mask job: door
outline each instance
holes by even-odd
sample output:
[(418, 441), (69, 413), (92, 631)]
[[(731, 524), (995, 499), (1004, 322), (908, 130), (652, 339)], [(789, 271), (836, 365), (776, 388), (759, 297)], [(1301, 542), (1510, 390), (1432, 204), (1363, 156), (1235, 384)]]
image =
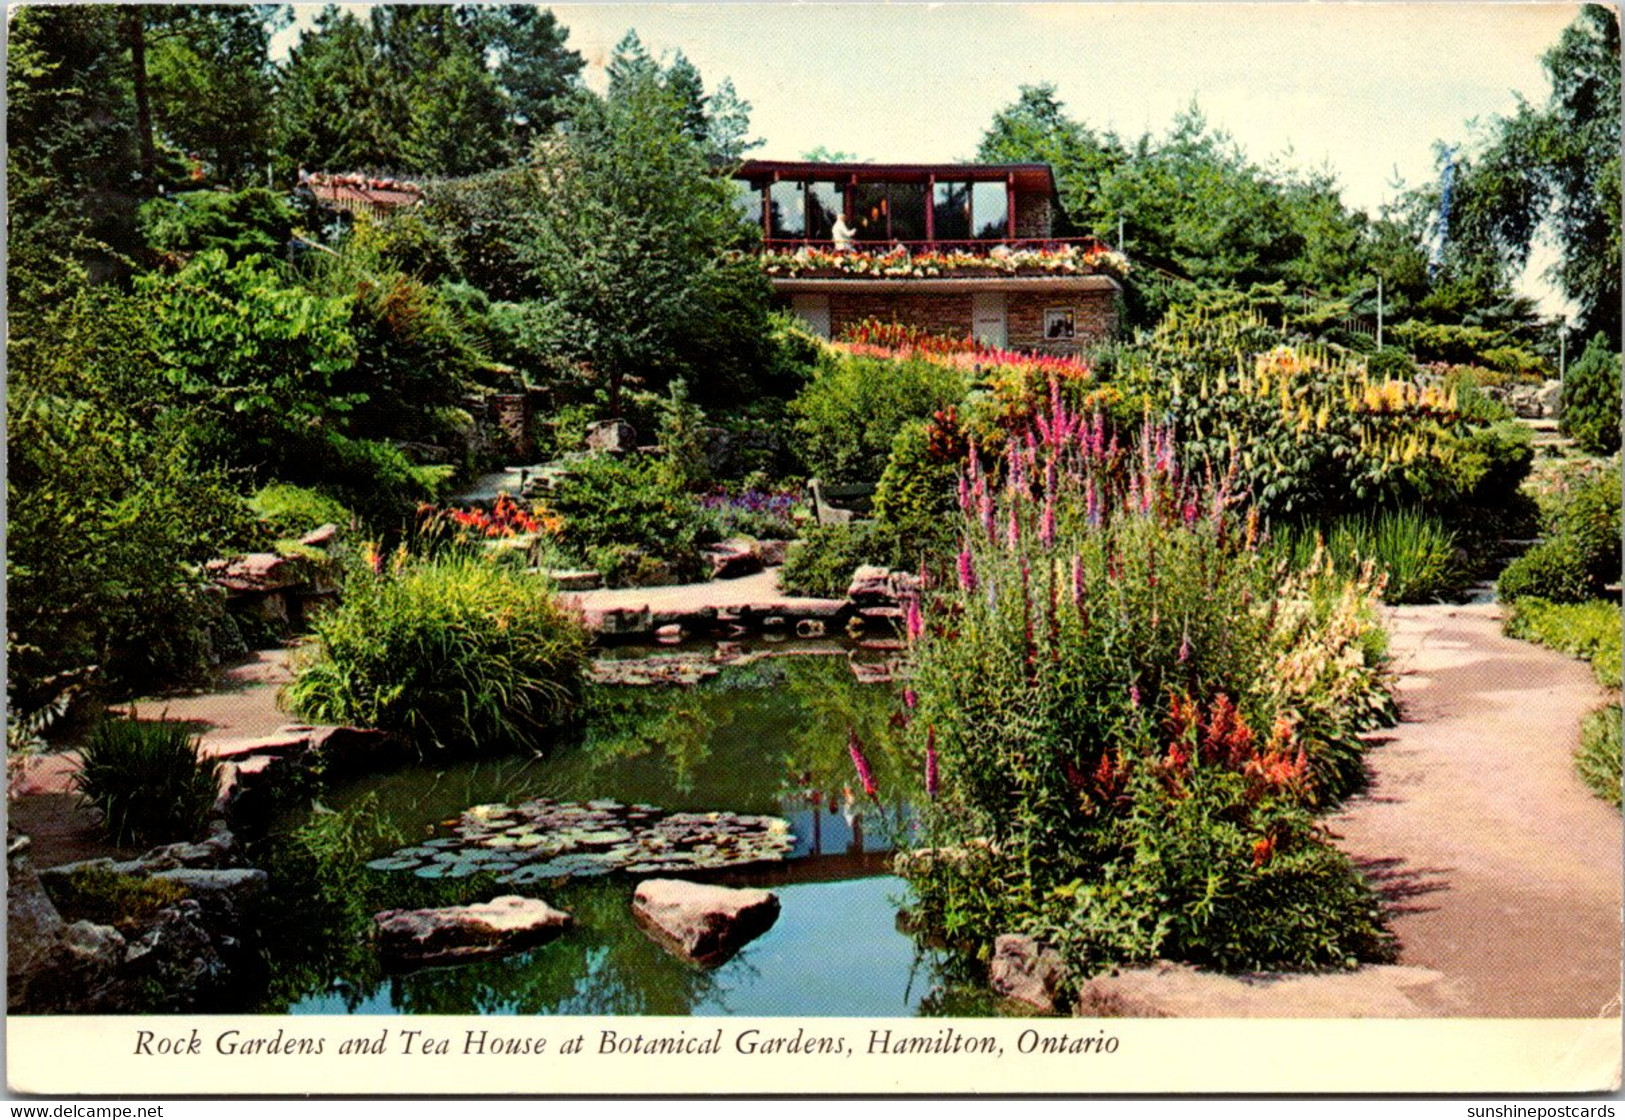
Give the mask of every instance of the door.
[(1003, 349), (1007, 346), (1006, 299), (1004, 292), (972, 292), (972, 332), (977, 341), (992, 348)]
[(793, 312), (805, 321), (809, 330), (820, 338), (829, 339), (831, 335), (831, 322), (829, 300), (827, 295), (794, 294), (791, 298)]

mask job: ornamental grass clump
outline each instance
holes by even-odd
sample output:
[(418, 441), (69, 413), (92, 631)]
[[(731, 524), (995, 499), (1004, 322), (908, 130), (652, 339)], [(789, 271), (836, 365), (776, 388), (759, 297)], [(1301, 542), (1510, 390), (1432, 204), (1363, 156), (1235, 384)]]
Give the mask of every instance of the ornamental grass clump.
[(108, 719), (96, 727), (83, 747), (81, 769), (74, 780), (81, 795), (100, 814), (107, 833), (117, 844), (140, 845), (192, 839), (199, 833), (216, 801), (218, 763), (199, 761), (196, 736), (185, 722), (167, 720), (143, 721), (133, 717)]
[(315, 651), (300, 665), (284, 696), (292, 709), (308, 719), (378, 728), (399, 733), (420, 748), (478, 750), (509, 746), (540, 749), (552, 731), (571, 720), (581, 695), (587, 642), (579, 622), (564, 611), (544, 581), (483, 558), (449, 552), (427, 559), (412, 559), (403, 550), (389, 564), (371, 550), (346, 581), (344, 603), (314, 620)]
[(1149, 423), (1129, 447), (1102, 420), (1068, 412), (1057, 389), (1048, 410), (1014, 440), (997, 467), (986, 470), (973, 449), (959, 487), (962, 543), (952, 574), (928, 595), (913, 652), (911, 740), (937, 787), (924, 816), (928, 848), (901, 861), (927, 922), (954, 944), (984, 953), (999, 933), (1026, 932), (1059, 948), (1079, 975), (1116, 963), (1169, 956), (1228, 968), (1340, 966), (1390, 953), (1377, 904), (1349, 861), (1326, 842), (1310, 814), (1352, 790), (1360, 778), (1358, 732), (1381, 721), (1389, 701), (1372, 638), (1378, 577), (1338, 578), (1320, 555), (1306, 571), (1289, 572), (1258, 549), (1258, 524), (1228, 472), (1183, 469), (1170, 430)]

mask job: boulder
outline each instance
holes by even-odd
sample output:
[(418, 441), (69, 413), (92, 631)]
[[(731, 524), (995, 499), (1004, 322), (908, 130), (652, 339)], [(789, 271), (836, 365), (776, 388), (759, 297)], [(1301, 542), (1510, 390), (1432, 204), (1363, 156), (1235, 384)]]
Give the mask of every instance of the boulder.
[(763, 566), (779, 566), (784, 564), (786, 560), (790, 541), (776, 540), (758, 540), (755, 544), (755, 550)]
[(253, 553), (233, 558), (212, 560), (207, 564), (207, 571), (214, 582), (230, 591), (266, 593), (300, 585), (308, 581), (304, 564), (297, 559), (272, 553)]
[(1541, 408), (1542, 417), (1548, 419), (1561, 419), (1562, 381), (1555, 379), (1550, 379), (1545, 381), (1537, 391), (1536, 398)]
[(339, 527), (333, 523), (326, 523), (307, 533), (300, 538), (300, 543), (307, 546), (324, 549), (338, 538), (340, 531)]
[(8, 1011), (29, 1013), (100, 1012), (117, 1010), (117, 974), (125, 952), (125, 938), (111, 927), (83, 921), (66, 923), (46, 892), (26, 853), (26, 846), (8, 845), (7, 991)]
[(990, 987), (999, 995), (1051, 1013), (1057, 1010), (1057, 998), (1067, 984), (1068, 973), (1059, 955), (1054, 949), (1042, 946), (1031, 936), (1007, 934), (997, 937), (989, 974)]
[(589, 451), (612, 454), (623, 454), (633, 452), (637, 446), (636, 430), (627, 422), (617, 419), (592, 422), (587, 426), (586, 443)]
[(603, 578), (600, 572), (588, 569), (545, 569), (540, 573), (551, 582), (558, 591), (575, 591), (596, 589), (602, 586)]
[(755, 573), (762, 569), (763, 562), (751, 542), (735, 539), (708, 546), (702, 549), (702, 556), (709, 566), (709, 579), (731, 579)]
[(856, 603), (883, 603), (890, 602), (892, 598), (889, 585), (890, 570), (884, 567), (872, 565), (862, 565), (855, 570), (847, 591), (847, 598)]
[(539, 944), (563, 932), (572, 922), (571, 916), (535, 899), (508, 894), (480, 904), (429, 909), (381, 911), (374, 916), (380, 951), (388, 962), (409, 967), (448, 964), (506, 954)]
[(704, 967), (716, 967), (731, 958), (740, 948), (772, 927), (781, 911), (778, 896), (766, 890), (729, 888), (673, 879), (650, 879), (638, 884), (633, 898), (633, 914), (639, 925), (667, 950)]

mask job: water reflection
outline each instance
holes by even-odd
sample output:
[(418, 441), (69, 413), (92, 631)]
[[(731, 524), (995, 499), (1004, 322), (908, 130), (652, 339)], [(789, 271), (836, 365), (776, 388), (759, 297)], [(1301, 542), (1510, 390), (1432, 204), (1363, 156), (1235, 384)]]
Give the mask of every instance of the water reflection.
[[(536, 893), (573, 915), (576, 924), (566, 936), (521, 956), (388, 977), (351, 965), (329, 971), (320, 991), (307, 990), (287, 1002), (294, 1013), (677, 1015), (878, 1015), (975, 1013), (943, 978), (943, 963), (896, 927), (905, 885), (889, 874), (889, 851), (909, 829), (908, 801), (919, 792), (918, 766), (900, 754), (895, 723), (901, 705), (893, 689), (858, 684), (844, 658), (778, 658), (732, 669), (692, 689), (599, 689), (583, 733), (548, 756), (408, 767), (331, 791), (329, 801), (339, 808), (371, 793), (384, 813), (410, 836), (425, 836), (470, 805), (538, 797), (652, 803), (668, 810), (724, 810), (785, 816), (796, 838), (791, 860), (708, 876), (726, 884), (771, 886), (781, 897), (781, 915), (774, 927), (717, 970), (700, 970), (669, 956), (637, 929), (630, 916), (631, 880), (623, 877), (562, 882)], [(852, 730), (861, 737), (880, 792), (879, 800), (859, 793), (846, 743)], [(406, 884), (384, 878), (381, 890), (400, 890)]]

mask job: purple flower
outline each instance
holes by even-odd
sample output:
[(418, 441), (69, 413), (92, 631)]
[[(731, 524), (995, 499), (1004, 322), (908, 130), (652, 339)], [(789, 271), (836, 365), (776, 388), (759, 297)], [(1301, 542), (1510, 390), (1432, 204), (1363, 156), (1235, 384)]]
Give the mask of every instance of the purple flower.
[(1083, 601), (1085, 584), (1083, 563), (1081, 555), (1074, 554), (1071, 561), (1071, 586), (1074, 605), (1081, 607)]
[(1046, 501), (1040, 525), (1040, 541), (1047, 550), (1053, 545), (1055, 534), (1055, 524), (1056, 518), (1054, 498)]
[(913, 710), (917, 705), (918, 699), (916, 690), (908, 688), (903, 691), (903, 698), (906, 708)]
[(1187, 662), (1191, 656), (1192, 650), (1189, 634), (1187, 629), (1183, 635), (1177, 658), (1178, 664), (1183, 664)]
[(909, 596), (905, 612), (905, 626), (909, 642), (916, 642), (923, 634), (924, 628), (923, 617), (918, 596)]
[(1020, 540), (1020, 528), (1016, 504), (1012, 504), (1009, 511), (1006, 547), (1013, 552), (1018, 547)]
[(878, 788), (875, 783), (867, 760), (864, 755), (861, 742), (855, 731), (849, 729), (848, 749), (858, 777), (866, 795), (873, 797), (877, 794)]
[(972, 555), (968, 547), (959, 552), (957, 565), (959, 582), (962, 590), (966, 592), (973, 592), (977, 585), (977, 580)]
[(1141, 705), (1141, 693), (1137, 683), (1131, 683), (1129, 690), (1129, 698), (1131, 705), (1134, 709), (1139, 709)]

